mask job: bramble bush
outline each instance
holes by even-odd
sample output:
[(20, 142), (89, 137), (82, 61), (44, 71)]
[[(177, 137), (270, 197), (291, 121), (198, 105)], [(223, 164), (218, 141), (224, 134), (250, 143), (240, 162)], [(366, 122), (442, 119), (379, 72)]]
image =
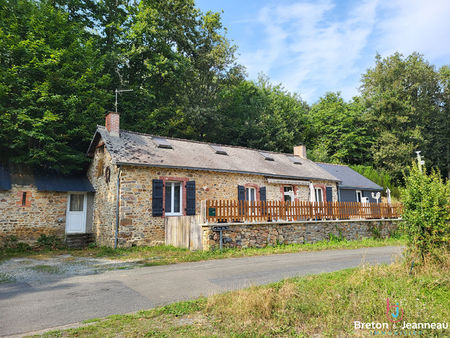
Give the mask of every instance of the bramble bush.
[(438, 253), (442, 250), (448, 251), (450, 238), (450, 181), (445, 182), (438, 171), (433, 170), (428, 175), (424, 167), (422, 172), (418, 167), (416, 163), (413, 163), (409, 175), (405, 177), (405, 187), (401, 192), (402, 201), (404, 205), (403, 218), (406, 221), (404, 225), (404, 230), (407, 236), (409, 251), (413, 258), (417, 257), (423, 260), (425, 256), (431, 255), (438, 259)]

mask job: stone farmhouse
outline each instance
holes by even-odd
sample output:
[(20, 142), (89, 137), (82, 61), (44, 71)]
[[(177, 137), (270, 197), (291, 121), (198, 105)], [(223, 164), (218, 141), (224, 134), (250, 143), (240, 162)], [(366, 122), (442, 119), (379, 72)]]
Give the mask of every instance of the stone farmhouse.
[(266, 152), (240, 147), (228, 146), (171, 138), (167, 138), (119, 130), (119, 114), (110, 112), (106, 118), (106, 127), (99, 126), (88, 151), (92, 161), (87, 174), (96, 191), (94, 206), (93, 227), (97, 241), (101, 245), (113, 245), (116, 227), (118, 229), (118, 245), (151, 245), (164, 243), (165, 235), (165, 218), (173, 216), (187, 216), (200, 214), (200, 201), (210, 199), (226, 199), (255, 201), (268, 200), (310, 200), (309, 182), (313, 183), (316, 197), (321, 200), (337, 200), (337, 184), (339, 180), (306, 158), (305, 146), (294, 147), (293, 154)]
[(101, 246), (157, 245), (167, 243), (167, 220), (189, 216), (200, 216), (202, 201), (210, 200), (269, 201), (304, 201), (333, 202), (339, 200), (339, 185), (345, 178), (308, 159), (304, 145), (295, 146), (291, 154), (264, 151), (234, 146), (221, 145), (174, 138), (169, 138), (121, 130), (119, 113), (107, 113), (105, 126), (98, 126), (87, 152), (88, 156), (92, 159), (85, 177), (68, 177), (21, 172), (15, 168), (0, 165), (0, 237), (13, 235), (24, 241), (33, 242), (42, 234), (52, 234), (66, 238), (88, 234)]

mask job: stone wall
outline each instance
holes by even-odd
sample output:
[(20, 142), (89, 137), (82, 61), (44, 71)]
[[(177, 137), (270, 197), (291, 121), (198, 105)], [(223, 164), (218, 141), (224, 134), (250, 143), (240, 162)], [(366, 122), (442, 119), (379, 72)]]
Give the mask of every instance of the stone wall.
[[(97, 244), (101, 246), (108, 246), (112, 247), (114, 245), (116, 212), (117, 180), (118, 169), (116, 165), (112, 164), (112, 160), (110, 155), (103, 145), (95, 149), (95, 155), (88, 169), (87, 176), (94, 187), (96, 191), (94, 199), (93, 212), (93, 219), (92, 230), (95, 235)], [(107, 168), (109, 168), (109, 182), (107, 182)]]
[[(16, 236), (19, 241), (33, 244), (42, 234), (49, 235), (56, 235), (63, 240), (65, 233), (65, 218), (67, 206), (67, 193), (61, 192), (51, 192), (39, 191), (32, 185), (25, 186), (13, 185), (10, 191), (0, 191), (0, 246), (2, 245), (4, 236)], [(27, 200), (25, 206), (22, 206), (22, 193), (27, 191)]]
[[(191, 180), (196, 182), (196, 215), (200, 214), (201, 201), (208, 199), (228, 199), (237, 200), (237, 185), (258, 187), (266, 187), (267, 200), (283, 200), (283, 184), (270, 184), (265, 177), (258, 175), (252, 175), (214, 172), (210, 171), (157, 168), (138, 166), (122, 166), (120, 177), (120, 206), (119, 210), (120, 220), (118, 241), (120, 246), (143, 245), (152, 245), (163, 244), (165, 238), (164, 217), (152, 217), (152, 179), (159, 179), (185, 182)], [(111, 163), (111, 158), (106, 150), (97, 149), (96, 154), (88, 172), (88, 176), (96, 190), (94, 213), (94, 227), (98, 244), (112, 246), (114, 242), (117, 167)], [(98, 177), (97, 167), (101, 157), (103, 165), (111, 167), (111, 182), (107, 185), (103, 176)], [(300, 200), (309, 200), (309, 186), (300, 185), (293, 187), (296, 193), (295, 197)], [(318, 184), (322, 184), (333, 188), (333, 199), (337, 200), (336, 184), (332, 182), (312, 181)]]
[[(223, 231), (223, 247), (234, 248), (263, 247), (270, 245), (285, 244), (293, 244), (312, 243), (323, 240), (328, 240), (331, 233), (337, 236), (341, 235), (348, 240), (354, 240), (373, 237), (379, 233), (383, 238), (391, 235), (397, 228), (399, 220), (348, 220), (336, 221), (324, 221), (285, 223), (268, 223), (252, 224), (234, 223), (228, 224), (229, 230)], [(207, 250), (219, 247), (219, 233), (212, 230), (211, 225), (202, 225), (202, 233), (203, 249)], [(219, 224), (222, 226), (226, 224)]]

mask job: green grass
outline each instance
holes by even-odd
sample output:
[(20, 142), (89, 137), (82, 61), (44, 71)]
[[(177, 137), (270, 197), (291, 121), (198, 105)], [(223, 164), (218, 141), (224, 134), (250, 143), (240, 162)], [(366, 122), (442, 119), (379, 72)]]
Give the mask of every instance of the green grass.
[[(450, 317), (450, 259), (448, 253), (440, 266), (429, 264), (416, 267), (410, 275), (408, 263), (400, 262), (390, 265), (367, 266), (300, 278), (292, 278), (276, 283), (189, 301), (175, 303), (167, 306), (127, 315), (114, 315), (83, 327), (61, 331), (52, 331), (43, 336), (50, 337), (94, 336), (103, 337), (132, 337), (136, 336), (179, 337), (215, 336), (238, 337), (288, 336), (308, 337), (316, 335), (323, 337), (350, 336), (368, 336), (373, 334), (373, 330), (359, 330), (354, 328), (354, 321), (388, 323), (386, 315), (386, 297), (398, 303), (404, 310), (406, 322), (446, 322)], [(449, 331), (429, 330), (421, 331), (421, 336), (444, 336)], [(413, 334), (396, 328), (398, 335)]]
[(43, 259), (64, 254), (70, 254), (76, 257), (93, 257), (123, 260), (137, 260), (141, 264), (145, 266), (150, 266), (172, 264), (184, 262), (192, 262), (206, 260), (250, 256), (276, 254), (333, 249), (355, 249), (365, 247), (371, 247), (405, 245), (405, 240), (401, 238), (375, 239), (364, 239), (353, 241), (342, 240), (334, 238), (333, 240), (319, 242), (311, 244), (297, 244), (270, 246), (263, 248), (247, 248), (243, 249), (231, 248), (222, 250), (200, 251), (190, 251), (187, 249), (178, 248), (164, 245), (148, 247), (135, 247), (114, 249), (107, 247), (100, 247), (88, 248), (80, 250), (60, 250), (28, 251), (21, 254), (17, 253), (11, 254), (0, 250), (0, 260), (21, 256), (29, 256), (39, 259)]

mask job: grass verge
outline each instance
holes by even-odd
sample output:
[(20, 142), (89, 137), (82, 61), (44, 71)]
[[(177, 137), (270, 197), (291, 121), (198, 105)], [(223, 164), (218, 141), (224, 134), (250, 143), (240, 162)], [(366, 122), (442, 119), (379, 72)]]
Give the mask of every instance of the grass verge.
[(410, 273), (408, 264), (400, 262), (390, 265), (367, 266), (300, 278), (293, 278), (269, 285), (250, 288), (186, 302), (179, 302), (163, 307), (128, 315), (115, 315), (83, 327), (61, 331), (48, 332), (43, 336), (50, 337), (96, 336), (108, 337), (155, 336), (159, 337), (210, 336), (254, 337), (267, 336), (296, 336), (300, 337), (319, 336), (331, 337), (342, 336), (367, 336), (376, 334), (375, 329), (359, 329), (354, 326), (355, 321), (367, 323), (389, 323), (388, 336), (403, 335), (442, 336), (448, 334), (448, 330), (401, 330), (402, 322), (394, 328), (386, 316), (386, 298), (399, 303), (404, 312), (405, 321), (411, 323), (445, 323), (450, 317), (450, 309), (448, 305), (450, 301), (450, 261), (448, 253), (443, 264), (438, 266), (431, 264), (417, 267)]
[(145, 266), (162, 265), (206, 260), (250, 256), (289, 253), (305, 251), (312, 251), (332, 249), (355, 249), (365, 247), (396, 246), (401, 245), (405, 245), (405, 240), (400, 238), (375, 239), (369, 238), (359, 240), (351, 241), (340, 239), (336, 239), (309, 244), (297, 244), (270, 246), (263, 248), (251, 248), (241, 249), (233, 248), (221, 250), (201, 251), (190, 251), (186, 249), (163, 245), (148, 247), (135, 247), (114, 249), (106, 247), (98, 247), (75, 250), (60, 249), (52, 250), (17, 252), (13, 252), (0, 249), (0, 261), (6, 259), (16, 257), (30, 257), (40, 259), (50, 258), (58, 255), (69, 254), (76, 256), (106, 258), (124, 260), (137, 260)]

